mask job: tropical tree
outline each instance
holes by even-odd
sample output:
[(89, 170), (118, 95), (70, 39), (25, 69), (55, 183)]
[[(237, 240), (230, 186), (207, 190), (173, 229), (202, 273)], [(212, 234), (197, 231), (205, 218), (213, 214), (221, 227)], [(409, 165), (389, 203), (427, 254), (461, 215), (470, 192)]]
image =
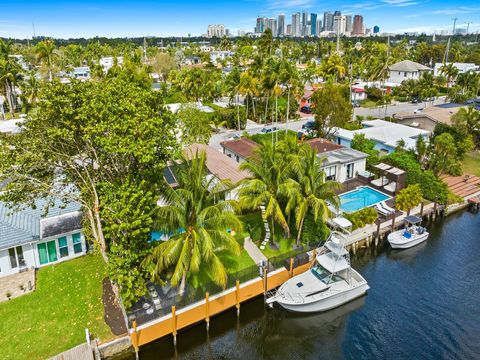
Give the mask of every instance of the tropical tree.
[(39, 61), (45, 66), (48, 71), (49, 77), (49, 81), (52, 81), (52, 72), (54, 60), (57, 56), (55, 44), (52, 39), (48, 39), (38, 43), (36, 47), (37, 59)]
[(468, 134), (472, 135), (474, 141), (476, 146), (480, 146), (480, 111), (476, 110), (472, 105), (466, 109), (462, 107), (456, 114), (452, 116), (452, 120), (456, 127), (464, 134)]
[(153, 225), (154, 229), (166, 233), (173, 234), (170, 238), (154, 248), (151, 254), (144, 261), (145, 266), (152, 266), (152, 277), (157, 278), (165, 277), (165, 271), (171, 271), (170, 282), (172, 286), (179, 286), (179, 292), (183, 294), (188, 276), (198, 272), (201, 268), (207, 272), (214, 282), (222, 286), (226, 285), (227, 275), (225, 267), (218, 255), (220, 251), (228, 251), (236, 255), (240, 254), (240, 248), (234, 237), (228, 229), (241, 230), (241, 223), (234, 212), (234, 203), (230, 201), (215, 201), (230, 186), (213, 177), (208, 178), (205, 152), (188, 154), (184, 157), (176, 172), (179, 185), (177, 189), (166, 186), (162, 197), (164, 204), (158, 208)]
[(278, 145), (272, 143), (267, 141), (254, 150), (252, 157), (248, 159), (240, 165), (240, 169), (248, 171), (251, 175), (251, 178), (245, 179), (242, 184), (239, 190), (239, 202), (241, 208), (253, 210), (258, 210), (261, 206), (265, 206), (265, 215), (271, 222), (272, 239), (274, 234), (274, 222), (278, 223), (289, 236), (290, 230), (280, 203), (282, 196), (280, 188), (285, 182), (287, 178), (289, 170), (281, 160), (280, 154), (276, 150)]
[(27, 111), (32, 107), (33, 107), (39, 102), (40, 82), (34, 72), (30, 72), (24, 79), (21, 85), (23, 100), (25, 106)]
[(434, 173), (437, 176), (443, 173), (448, 173), (455, 174), (459, 172), (461, 173), (460, 165), (457, 156), (457, 150), (454, 138), (451, 134), (445, 132), (435, 137), (433, 142), (433, 146), (432, 153), (429, 164), (430, 167)]
[(21, 68), (16, 59), (12, 57), (12, 50), (10, 42), (6, 42), (0, 39), (0, 88), (3, 88), (6, 99), (9, 106), (9, 110), (12, 117), (14, 116), (17, 103), (16, 100), (16, 96), (15, 87), (17, 83), (21, 78)]
[(452, 83), (455, 79), (457, 76), (459, 72), (458, 68), (452, 63), (444, 63), (439, 69), (442, 74), (447, 77), (447, 87), (450, 87)]
[(327, 181), (326, 176), (322, 168), (322, 160), (318, 158), (316, 153), (308, 144), (301, 147), (299, 154), (291, 163), (292, 170), (296, 177), (296, 181), (291, 179), (281, 186), (281, 192), (287, 194), (290, 201), (289, 205), (294, 202), (295, 222), (297, 233), (297, 237), (296, 242), (299, 247), (305, 219), (308, 213), (311, 213), (315, 222), (320, 221), (326, 222), (331, 214), (327, 204), (330, 204), (338, 208), (339, 204), (339, 200), (334, 190), (340, 189), (340, 184), (335, 181)]
[(180, 129), (180, 137), (183, 145), (189, 145), (195, 143), (207, 144), (211, 136), (212, 131), (211, 126), (211, 121), (209, 115), (201, 110), (190, 104), (186, 104), (181, 106), (176, 115), (181, 123), (179, 127)]
[(259, 93), (259, 81), (249, 70), (240, 74), (240, 80), (238, 86), (238, 92), (246, 97), (246, 115), (248, 119), (249, 104), (251, 100), (252, 103), (253, 113), (253, 118), (256, 119), (255, 98)]
[(399, 191), (396, 197), (395, 207), (399, 210), (407, 212), (407, 217), (409, 214), (411, 209), (418, 205), (423, 199), (422, 191), (419, 184), (415, 184), (407, 187)]

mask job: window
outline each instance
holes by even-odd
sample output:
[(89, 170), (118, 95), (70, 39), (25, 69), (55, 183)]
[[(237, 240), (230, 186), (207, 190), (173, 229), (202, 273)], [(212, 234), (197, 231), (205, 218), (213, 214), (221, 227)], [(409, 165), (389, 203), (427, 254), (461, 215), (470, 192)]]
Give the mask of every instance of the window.
[(39, 255), (40, 266), (48, 263), (57, 261), (58, 257), (56, 247), (56, 242), (57, 241), (53, 240), (46, 243), (42, 243), (37, 245), (37, 248)]
[(19, 267), (23, 267), (26, 265), (23, 253), (23, 248), (20, 246), (17, 247), (8, 249), (9, 254), (10, 264), (12, 269)]
[(326, 175), (326, 179), (329, 180), (336, 180), (336, 166), (334, 165), (335, 166), (330, 166), (325, 168), (324, 171)]
[(83, 251), (81, 240), (81, 234), (79, 233), (72, 235), (74, 252), (75, 254), (82, 253)]
[(407, 72), (404, 72), (404, 77), (407, 77)]
[(69, 255), (68, 250), (67, 238), (65, 237), (60, 237), (58, 240), (58, 246), (59, 250), (60, 258), (66, 257)]
[(236, 156), (236, 162), (239, 162), (240, 160), (239, 156), (237, 154)]
[(353, 178), (354, 170), (354, 163), (349, 163), (351, 164), (347, 164), (347, 179), (349, 179)]

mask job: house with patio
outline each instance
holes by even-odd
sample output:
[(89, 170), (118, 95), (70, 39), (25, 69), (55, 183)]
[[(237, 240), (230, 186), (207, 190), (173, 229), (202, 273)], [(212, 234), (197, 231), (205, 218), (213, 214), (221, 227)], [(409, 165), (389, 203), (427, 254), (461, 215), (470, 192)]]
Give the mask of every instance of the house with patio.
[(418, 63), (408, 60), (403, 61), (399, 62), (392, 65), (388, 67), (389, 73), (387, 82), (393, 85), (400, 85), (403, 81), (411, 79), (414, 80), (418, 80), (423, 72), (432, 72), (432, 69), (428, 67)]
[(364, 134), (366, 138), (375, 141), (375, 149), (384, 153), (389, 153), (393, 152), (400, 141), (404, 141), (406, 149), (415, 149), (416, 142), (419, 136), (422, 136), (427, 141), (431, 131), (426, 130), (391, 122), (383, 120), (377, 119), (378, 120), (362, 121), (363, 128), (358, 130), (348, 130), (341, 128), (337, 128), (334, 134), (334, 138), (336, 143), (347, 147), (351, 147), (351, 142), (355, 134)]
[(0, 278), (10, 275), (75, 258), (86, 253), (87, 247), (82, 228), (82, 214), (78, 203), (70, 203), (65, 205), (58, 202), (49, 207), (47, 212), (44, 211), (47, 204), (45, 200), (36, 200), (35, 209), (28, 207), (18, 210), (9, 209), (5, 203), (0, 202)]
[(252, 140), (247, 138), (240, 138), (240, 139), (224, 141), (220, 143), (222, 147), (223, 154), (235, 160), (235, 162), (240, 163), (244, 162), (249, 157), (253, 154), (254, 150), (260, 146), (259, 144)]

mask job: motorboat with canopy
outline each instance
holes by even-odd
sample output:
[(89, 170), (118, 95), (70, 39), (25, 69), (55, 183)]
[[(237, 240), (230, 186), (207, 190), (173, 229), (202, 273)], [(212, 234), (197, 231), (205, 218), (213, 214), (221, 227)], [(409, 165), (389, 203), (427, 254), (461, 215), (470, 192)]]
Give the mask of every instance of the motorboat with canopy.
[(405, 228), (398, 231), (393, 232), (388, 235), (388, 240), (392, 248), (397, 249), (404, 249), (412, 247), (421, 243), (427, 239), (429, 235), (425, 228), (421, 226), (422, 218), (417, 216), (409, 216), (405, 217)]
[(322, 247), (312, 263), (309, 270), (288, 280), (275, 291), (268, 294), (267, 304), (271, 305), (277, 303), (287, 310), (298, 312), (318, 312), (330, 310), (364, 295), (369, 288), (366, 280), (356, 271), (351, 267), (349, 253), (346, 247), (346, 240), (345, 235), (337, 231), (332, 231), (331, 235)]

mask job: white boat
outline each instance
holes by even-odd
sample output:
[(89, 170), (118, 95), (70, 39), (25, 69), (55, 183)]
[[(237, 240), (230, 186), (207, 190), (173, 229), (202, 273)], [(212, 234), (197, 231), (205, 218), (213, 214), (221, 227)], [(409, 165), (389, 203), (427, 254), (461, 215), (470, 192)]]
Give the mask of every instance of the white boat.
[(342, 233), (334, 231), (319, 252), (309, 270), (290, 279), (286, 282), (274, 293), (267, 300), (267, 304), (271, 305), (277, 303), (287, 310), (306, 313), (326, 311), (337, 307), (353, 300), (365, 294), (369, 288), (367, 282), (358, 272), (351, 268), (349, 254), (345, 247), (346, 241)]
[(427, 239), (429, 235), (425, 228), (419, 225), (422, 220), (420, 217), (414, 216), (408, 216), (404, 219), (405, 223), (405, 228), (401, 230), (393, 232), (388, 235), (388, 240), (392, 248), (397, 249), (406, 249), (412, 247), (421, 243)]

